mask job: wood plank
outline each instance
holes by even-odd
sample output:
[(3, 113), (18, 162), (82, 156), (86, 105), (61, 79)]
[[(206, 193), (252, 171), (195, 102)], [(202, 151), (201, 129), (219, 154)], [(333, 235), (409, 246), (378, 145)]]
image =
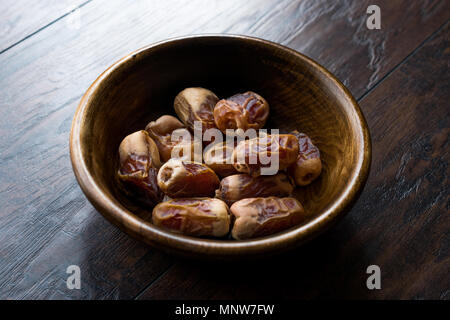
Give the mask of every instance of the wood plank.
[[(375, 77), (381, 78), (447, 19), (448, 15), (441, 1), (424, 4), (397, 1), (394, 9), (388, 1), (381, 3), (391, 8), (383, 13), (382, 19), (391, 29), (378, 31), (380, 35), (372, 39), (372, 34), (360, 26), (365, 23), (365, 8), (343, 1), (334, 3), (306, 1), (299, 2), (270, 0), (226, 1), (193, 0), (179, 8), (174, 1), (115, 1), (94, 0), (81, 9), (81, 29), (67, 28), (67, 16), (0, 55), (1, 78), (0, 109), (0, 201), (2, 207), (0, 217), (0, 298), (64, 297), (69, 298), (131, 298), (137, 295), (172, 263), (172, 259), (160, 254), (129, 238), (104, 221), (87, 201), (76, 184), (69, 161), (68, 139), (71, 122), (77, 103), (88, 86), (105, 68), (128, 52), (152, 42), (184, 34), (219, 32), (240, 33), (262, 37), (289, 45), (310, 55), (338, 74), (357, 96), (364, 93), (374, 72), (373, 66), (384, 64)], [(78, 264), (82, 269), (82, 277), (87, 280), (80, 291), (68, 290), (65, 286), (67, 264)], [(398, 19), (397, 10), (408, 11), (409, 19)], [(326, 53), (319, 50), (326, 46)], [(380, 46), (382, 50), (371, 50)], [(330, 255), (336, 254), (328, 249)]]
[(397, 1), (383, 0), (376, 3), (381, 9), (381, 30), (370, 30), (366, 28), (367, 8), (374, 1), (354, 1), (350, 0), (336, 1), (320, 0), (316, 1), (293, 1), (278, 12), (272, 12), (266, 20), (257, 22), (247, 33), (278, 42), (295, 49), (311, 57), (323, 65), (337, 76), (350, 90), (357, 99), (378, 81), (432, 33), (445, 23), (450, 17), (450, 3), (444, 0), (422, 1)]
[[(447, 105), (450, 100), (450, 77), (448, 73), (450, 23), (367, 96), (361, 102), (372, 133), (373, 149), (372, 171), (366, 187), (359, 201), (349, 214), (338, 226), (323, 237), (298, 250), (268, 262), (237, 263), (228, 265), (219, 265), (190, 262), (178, 263), (140, 295), (139, 299), (203, 299), (326, 298), (447, 299), (450, 285), (448, 274), (450, 244), (450, 217), (448, 213), (449, 193), (450, 110)], [(382, 275), (382, 290), (369, 291), (366, 287), (366, 268), (372, 264), (380, 265)]]
[[(16, 0), (2, 0), (1, 4), (0, 21), (0, 53), (20, 41), (64, 15), (74, 10), (88, 0), (42, 0), (38, 1)], [(77, 27), (74, 23), (73, 27)]]
[[(199, 28), (217, 16), (240, 8), (241, 1), (214, 3), (208, 6), (206, 1), (200, 0), (173, 12), (167, 9), (171, 3), (159, 2), (150, 7), (146, 1), (94, 1), (81, 10), (81, 29), (68, 29), (64, 18), (33, 37), (0, 55), (1, 82), (4, 87), (0, 96), (0, 128), (1, 168), (0, 201), (3, 205), (0, 214), (0, 290), (0, 298), (132, 298), (169, 267), (171, 259), (130, 238), (105, 221), (93, 208), (85, 198), (74, 179), (69, 158), (68, 140), (71, 121), (76, 107), (83, 93), (92, 81), (111, 63), (125, 54), (150, 42)], [(67, 290), (65, 269), (72, 264), (81, 266), (82, 290)], [(274, 1), (252, 2), (246, 6), (256, 20), (280, 2)], [(226, 26), (235, 22), (237, 18), (224, 20)]]

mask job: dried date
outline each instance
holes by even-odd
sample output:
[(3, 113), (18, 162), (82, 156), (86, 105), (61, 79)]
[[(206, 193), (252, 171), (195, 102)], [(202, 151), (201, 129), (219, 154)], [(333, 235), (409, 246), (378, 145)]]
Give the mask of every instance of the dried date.
[(265, 99), (259, 95), (250, 91), (246, 91), (248, 92), (235, 94), (227, 99), (223, 99), (218, 102), (217, 103), (214, 109), (214, 120), (218, 129), (225, 133), (226, 129), (240, 129), (244, 130), (251, 129), (259, 129), (263, 127), (269, 115), (269, 105)]
[(211, 198), (181, 198), (179, 199), (174, 199), (158, 204), (154, 209), (152, 213), (152, 221), (155, 225), (173, 232), (196, 236), (209, 236), (220, 237), (224, 236), (229, 232), (230, 224), (230, 219), (229, 210), (226, 204), (222, 200)]
[(198, 121), (201, 122), (203, 132), (208, 129), (215, 128), (213, 110), (218, 100), (217, 96), (212, 91), (198, 87), (191, 88), (187, 88), (182, 91), (175, 97), (174, 106), (175, 111), (180, 119), (189, 129), (194, 130), (194, 122)]
[(290, 178), (285, 173), (281, 172), (272, 176), (266, 176), (252, 177), (246, 174), (235, 174), (222, 179), (218, 190), (216, 190), (216, 197), (225, 201), (228, 205), (232, 205), (235, 202), (245, 198), (266, 197), (272, 196), (281, 197), (286, 197), (291, 195), (294, 188), (294, 186)]
[(231, 212), (235, 219), (231, 234), (234, 239), (240, 240), (266, 236), (285, 230), (301, 223), (305, 217), (305, 213), (303, 207), (297, 199), (293, 198), (286, 198), (269, 197), (265, 198), (247, 198), (234, 203), (230, 208)]
[(240, 93), (232, 96), (227, 99), (223, 99), (218, 101), (214, 109), (214, 118), (216, 126), (223, 132), (225, 133), (226, 129), (243, 129), (244, 131), (251, 128), (254, 129), (259, 129), (263, 127), (269, 115), (269, 104), (264, 98), (253, 92), (249, 91), (244, 93)]
[(160, 166), (159, 152), (155, 143), (149, 136), (146, 131), (142, 130), (126, 136), (119, 146), (120, 165), (117, 174), (121, 187), (126, 193), (135, 197), (148, 205), (153, 206), (160, 201), (163, 195), (157, 184), (157, 173)]
[(226, 142), (221, 143), (217, 143), (207, 148), (204, 153), (203, 157), (205, 164), (213, 170), (217, 174), (221, 177), (225, 177), (237, 173), (236, 169), (234, 168), (232, 159), (234, 147), (231, 143), (231, 145)]
[(288, 173), (294, 178), (296, 185), (301, 186), (305, 186), (309, 184), (317, 178), (320, 174), (322, 170), (322, 165), (320, 157), (320, 153), (319, 149), (315, 146), (310, 138), (306, 134), (295, 131), (291, 133), (296, 136), (299, 142), (299, 154), (296, 162), (288, 167)]
[(269, 135), (242, 141), (238, 144), (233, 153), (234, 166), (237, 171), (255, 176), (259, 176), (261, 173), (266, 174), (274, 174), (279, 170), (285, 169), (297, 160), (299, 149), (298, 140), (294, 135), (288, 134), (280, 134), (278, 135)]
[(171, 159), (161, 167), (158, 173), (157, 181), (161, 190), (171, 198), (186, 197), (206, 197), (213, 196), (216, 188), (218, 187), (220, 181), (216, 174), (210, 168), (203, 164), (195, 162), (175, 159)]
[[(202, 145), (201, 141), (195, 141), (191, 134), (177, 118), (169, 115), (163, 115), (155, 121), (150, 122), (145, 129), (155, 142), (158, 148), (162, 162), (166, 162), (172, 158), (181, 158), (187, 160), (192, 160), (196, 159), (201, 162)], [(194, 157), (198, 154), (198, 158)]]

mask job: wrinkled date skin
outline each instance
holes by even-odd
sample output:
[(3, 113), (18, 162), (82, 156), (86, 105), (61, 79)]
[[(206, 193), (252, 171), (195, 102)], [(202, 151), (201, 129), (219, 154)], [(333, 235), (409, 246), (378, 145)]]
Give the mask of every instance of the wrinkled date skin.
[(207, 236), (220, 237), (224, 236), (229, 232), (230, 222), (229, 210), (226, 204), (222, 201), (218, 199), (208, 198), (181, 198), (179, 199), (174, 199), (158, 204), (154, 209), (152, 213), (152, 221), (154, 225), (176, 233), (181, 233), (186, 235), (199, 236)]
[(273, 234), (290, 228), (302, 222), (305, 218), (305, 211), (299, 201), (294, 198), (286, 197), (288, 198), (267, 197), (269, 198), (247, 198), (234, 203), (230, 208), (231, 212), (235, 219), (231, 234), (234, 239), (241, 240), (265, 236)]
[(263, 127), (269, 115), (269, 105), (267, 101), (259, 95), (253, 92), (249, 91), (248, 92), (237, 94), (225, 99), (220, 100), (216, 105), (214, 109), (214, 117), (215, 123), (218, 129), (225, 133), (225, 129), (243, 129), (244, 131), (251, 128), (256, 130)]
[[(172, 151), (179, 157), (185, 157), (190, 160), (194, 160), (195, 143), (191, 134), (177, 118), (169, 115), (163, 115), (155, 121), (150, 122), (145, 129), (149, 134), (149, 135), (155, 142), (158, 148), (162, 163), (165, 162), (172, 158)], [(176, 139), (172, 139), (172, 134), (180, 138)], [(200, 146), (199, 150), (201, 150), (201, 142)]]
[(182, 91), (175, 97), (174, 106), (175, 111), (181, 120), (189, 129), (194, 130), (194, 121), (200, 121), (202, 125), (202, 132), (211, 128), (215, 128), (213, 110), (219, 99), (212, 91), (203, 88), (196, 87), (192, 88), (187, 88)]
[(252, 177), (246, 174), (240, 174), (232, 175), (222, 179), (218, 190), (216, 190), (216, 197), (223, 200), (229, 205), (231, 205), (235, 202), (245, 198), (266, 197), (272, 196), (281, 197), (286, 197), (291, 195), (294, 188), (294, 186), (290, 178), (285, 173), (281, 172), (272, 176), (266, 176)]
[(309, 184), (317, 178), (320, 174), (322, 170), (322, 165), (320, 157), (320, 152), (318, 148), (313, 144), (311, 139), (305, 134), (295, 131), (291, 133), (296, 136), (299, 142), (299, 155), (296, 162), (288, 167), (288, 172), (294, 179), (297, 186), (305, 186)]
[(120, 165), (117, 176), (121, 184), (121, 188), (128, 194), (135, 197), (140, 201), (152, 207), (162, 199), (163, 195), (157, 184), (157, 175), (160, 164), (159, 154), (155, 142), (151, 139), (146, 131), (142, 130), (126, 136), (119, 146)]
[(215, 172), (205, 165), (197, 162), (171, 159), (160, 168), (157, 178), (158, 185), (163, 192), (171, 198), (186, 197), (212, 197), (220, 181)]
[(217, 143), (207, 148), (203, 154), (203, 158), (206, 165), (212, 169), (215, 173), (221, 177), (225, 177), (237, 173), (237, 170), (234, 168), (232, 159), (234, 148), (232, 144), (230, 145), (225, 142), (221, 143)]
[(268, 168), (272, 165), (276, 165), (272, 161), (272, 159), (278, 159), (278, 170), (283, 170), (285, 169), (297, 160), (299, 149), (298, 140), (293, 134), (281, 134), (277, 135), (268, 135), (264, 137), (260, 137), (242, 141), (238, 144), (233, 153), (234, 168), (239, 172), (246, 173), (255, 176), (260, 176), (262, 168)]

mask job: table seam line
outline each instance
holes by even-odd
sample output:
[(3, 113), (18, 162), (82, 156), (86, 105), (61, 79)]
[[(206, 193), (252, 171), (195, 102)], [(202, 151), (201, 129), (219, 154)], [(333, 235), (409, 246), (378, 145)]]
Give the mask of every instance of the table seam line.
[(55, 23), (59, 21), (65, 17), (71, 14), (75, 11), (81, 8), (87, 4), (93, 1), (94, 0), (87, 0), (87, 1), (74, 8), (70, 11), (51, 21), (45, 25), (32, 32), (21, 39), (2, 50), (1, 49), (0, 54), (2, 54), (9, 50), (13, 48), (30, 38), (44, 30)]
[(152, 285), (160, 279), (171, 269), (177, 264), (177, 262), (173, 262), (169, 267), (154, 279), (147, 284), (132, 300), (138, 300)]
[(433, 39), (440, 31), (444, 29), (449, 22), (450, 19), (447, 19), (443, 24), (434, 31), (427, 37), (414, 49), (408, 54), (397, 64), (393, 67), (380, 79), (370, 88), (365, 91), (358, 99), (357, 97), (357, 101), (360, 102), (365, 98), (373, 91), (392, 74), (397, 70), (404, 64), (421, 49), (423, 48), (428, 41)]

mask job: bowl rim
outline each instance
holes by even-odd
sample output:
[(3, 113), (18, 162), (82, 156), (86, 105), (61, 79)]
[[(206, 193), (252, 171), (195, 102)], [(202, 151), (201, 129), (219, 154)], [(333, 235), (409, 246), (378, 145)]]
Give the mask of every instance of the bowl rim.
[[(195, 254), (208, 254), (220, 256), (236, 256), (262, 254), (281, 250), (298, 245), (314, 237), (327, 229), (343, 216), (358, 197), (368, 177), (371, 161), (371, 140), (368, 126), (364, 116), (357, 102), (348, 89), (329, 71), (312, 59), (288, 47), (271, 41), (249, 36), (233, 34), (197, 34), (186, 36), (176, 37), (150, 44), (132, 52), (117, 61), (100, 74), (97, 78), (89, 87), (83, 96), (76, 110), (72, 123), (70, 134), (70, 157), (75, 176), (82, 190), (88, 199), (101, 214), (111, 222), (130, 235), (143, 241), (154, 247), (173, 252), (190, 255)], [(359, 148), (356, 168), (345, 188), (333, 203), (325, 210), (305, 224), (284, 232), (261, 238), (239, 241), (234, 241), (198, 238), (168, 232), (157, 227), (135, 215), (116, 200), (112, 200), (103, 192), (90, 173), (84, 160), (81, 145), (81, 137), (82, 125), (91, 101), (103, 81), (111, 74), (137, 55), (150, 50), (177, 42), (188, 41), (197, 38), (208, 39), (225, 38), (249, 41), (268, 47), (274, 47), (297, 57), (332, 81), (336, 87), (340, 88), (345, 97), (351, 104), (356, 115), (360, 138), (363, 145)]]

